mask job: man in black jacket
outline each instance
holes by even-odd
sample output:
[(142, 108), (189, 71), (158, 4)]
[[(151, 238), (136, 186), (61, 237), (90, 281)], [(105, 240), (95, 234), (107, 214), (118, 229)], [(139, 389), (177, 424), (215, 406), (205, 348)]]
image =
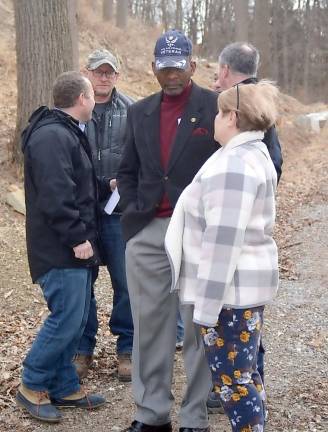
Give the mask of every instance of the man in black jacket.
[(91, 279), (92, 267), (99, 264), (99, 257), (97, 251), (97, 233), (96, 212), (97, 186), (91, 163), (87, 139), (78, 124), (89, 120), (94, 106), (94, 96), (91, 83), (78, 72), (66, 72), (58, 77), (53, 88), (54, 103), (56, 108), (51, 110), (46, 107), (41, 107), (31, 116), (29, 125), (23, 134), (22, 149), (24, 153), (27, 252), (32, 280), (40, 285), (50, 312), (23, 363), (22, 381), (16, 397), (17, 403), (28, 411), (35, 418), (49, 422), (58, 422), (61, 417), (57, 407), (97, 408), (105, 403), (104, 398), (98, 395), (86, 395), (81, 390), (77, 373), (72, 361), (88, 316), (91, 292)]
[[(244, 85), (257, 82), (257, 74), (260, 58), (260, 54), (256, 47), (247, 42), (236, 42), (228, 45), (222, 50), (219, 56), (219, 60), (218, 69), (215, 75), (213, 86), (214, 90), (218, 92), (228, 89), (236, 85)], [(277, 173), (278, 183), (282, 172), (282, 166), (283, 162), (280, 143), (275, 127), (274, 126), (265, 132), (263, 141), (266, 145)], [(209, 413), (215, 413), (219, 412), (223, 413), (223, 409), (221, 405), (219, 395), (211, 391), (207, 403)], [(261, 337), (257, 360), (257, 367), (262, 380), (262, 385), (264, 382), (264, 357), (265, 351)]]
[[(230, 88), (238, 84), (242, 84), (257, 83), (257, 74), (260, 58), (259, 51), (251, 44), (243, 42), (236, 42), (226, 46), (220, 54), (219, 59), (218, 71), (215, 75), (215, 80), (213, 86), (215, 91), (219, 92)], [(281, 148), (275, 127), (271, 127), (265, 134), (263, 141), (267, 147), (277, 173), (278, 182), (281, 176), (283, 159), (282, 159)]]
[[(200, 167), (219, 148), (213, 137), (214, 119), (217, 113), (217, 94), (199, 87), (191, 79), (197, 65), (191, 58), (192, 48), (190, 40), (178, 30), (167, 31), (158, 39), (155, 48), (154, 73), (163, 91), (137, 102), (128, 109), (126, 145), (118, 176), (118, 185), (121, 198), (120, 205), (123, 211), (122, 222), (123, 231), (127, 244), (126, 257), (128, 285), (134, 322), (133, 369), (132, 380), (134, 397), (137, 407), (135, 419), (127, 431), (132, 432), (152, 431), (171, 432), (170, 412), (173, 400), (171, 389), (176, 337), (176, 326), (178, 299), (175, 294), (170, 294), (171, 271), (164, 247), (164, 236), (175, 204), (183, 189), (189, 184)], [(180, 432), (204, 432), (209, 430), (206, 401), (211, 385), (210, 374), (206, 363), (199, 331), (192, 322), (192, 309), (188, 306), (181, 306), (181, 313), (185, 326), (184, 351), (188, 387), (180, 411)]]
[[(106, 180), (110, 186), (106, 195), (99, 202), (100, 219), (99, 230), (104, 262), (109, 272), (114, 293), (113, 298), (113, 306), (109, 323), (109, 327), (114, 335), (118, 336), (116, 346), (118, 362), (118, 378), (122, 381), (131, 381), (131, 356), (133, 340), (133, 324), (125, 270), (125, 243), (123, 238), (120, 220), (120, 210), (117, 206), (110, 215), (105, 212), (104, 208), (111, 194), (116, 189), (116, 177), (123, 150), (123, 142), (126, 126), (127, 109), (134, 102), (129, 97), (118, 91), (115, 86), (119, 76), (119, 64), (117, 58), (106, 49), (98, 49), (89, 54), (85, 72), (93, 87), (95, 96), (95, 105), (91, 120), (87, 122), (85, 130), (90, 146), (93, 164), (97, 177)], [(88, 321), (79, 345), (75, 362), (80, 378), (85, 377), (92, 362), (98, 327), (97, 310), (93, 284), (92, 283), (91, 300)], [(98, 268), (93, 276), (96, 280), (98, 272)]]

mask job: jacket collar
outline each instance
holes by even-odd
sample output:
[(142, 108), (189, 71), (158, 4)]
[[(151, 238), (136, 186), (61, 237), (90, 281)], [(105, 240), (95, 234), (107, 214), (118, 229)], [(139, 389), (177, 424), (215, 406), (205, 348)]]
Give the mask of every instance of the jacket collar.
[(223, 153), (228, 150), (250, 142), (262, 141), (264, 136), (264, 132), (260, 131), (248, 131), (246, 132), (242, 132), (232, 138), (226, 145), (222, 147), (222, 153)]
[(189, 99), (187, 103), (179, 126), (177, 132), (172, 148), (167, 170), (168, 174), (171, 171), (182, 152), (187, 144), (192, 132), (198, 124), (200, 120), (201, 116), (201, 112), (203, 108), (203, 95), (200, 87), (193, 83)]
[(247, 78), (239, 83), (240, 84), (254, 84), (258, 83), (258, 81), (257, 77), (251, 77)]
[[(183, 150), (193, 130), (199, 122), (200, 118), (200, 114), (203, 108), (204, 101), (202, 92), (200, 87), (193, 82), (192, 83), (192, 89), (176, 135), (174, 143), (172, 145), (172, 150), (167, 170), (168, 174), (172, 168)], [(160, 138), (159, 134), (160, 128), (160, 107), (163, 93), (162, 91), (155, 94), (150, 99), (145, 111), (145, 119), (144, 130), (147, 131), (146, 140), (149, 152), (153, 155), (153, 159), (156, 164), (159, 171), (163, 174), (163, 169), (160, 160)]]
[[(148, 116), (152, 115), (155, 112), (160, 108), (160, 106), (163, 96), (163, 91), (154, 94), (152, 97), (149, 101), (148, 105), (145, 110), (145, 115)], [(192, 87), (190, 96), (187, 105), (198, 103), (196, 104), (199, 105), (199, 99), (201, 95), (201, 88), (196, 84), (192, 81)]]
[[(233, 138), (224, 146), (220, 148), (205, 162), (196, 175), (193, 181), (196, 181), (200, 177), (201, 177), (206, 170), (214, 164), (217, 164), (217, 160), (221, 158), (225, 153), (225, 152), (229, 152), (232, 148), (240, 146), (247, 143), (254, 142), (258, 142), (262, 140), (265, 134), (261, 131), (252, 131), (250, 132), (243, 132), (237, 135)], [(266, 148), (264, 144), (262, 145)]]

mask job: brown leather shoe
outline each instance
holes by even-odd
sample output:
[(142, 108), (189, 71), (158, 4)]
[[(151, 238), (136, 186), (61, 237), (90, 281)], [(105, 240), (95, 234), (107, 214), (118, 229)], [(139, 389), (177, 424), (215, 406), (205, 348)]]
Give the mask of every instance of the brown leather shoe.
[(81, 380), (87, 377), (89, 368), (90, 368), (93, 362), (93, 357), (94, 356), (90, 355), (77, 354), (75, 357), (74, 362), (80, 381)]
[(117, 359), (118, 363), (117, 368), (118, 377), (119, 381), (124, 382), (130, 382), (131, 380), (131, 369), (132, 365), (131, 360), (131, 354), (127, 353), (125, 354), (118, 354)]

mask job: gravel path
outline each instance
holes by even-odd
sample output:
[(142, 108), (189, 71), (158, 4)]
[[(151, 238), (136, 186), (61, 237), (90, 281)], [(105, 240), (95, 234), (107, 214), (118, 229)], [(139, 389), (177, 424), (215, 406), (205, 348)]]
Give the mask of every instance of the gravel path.
[[(328, 233), (327, 140), (312, 139), (306, 147), (300, 145), (286, 152), (285, 173), (279, 189), (277, 238), (281, 251), (282, 279), (278, 297), (272, 305), (267, 307), (265, 317), (265, 342), (267, 351), (265, 368), (269, 410), (268, 432), (285, 432), (328, 431), (328, 368), (327, 291)], [(98, 390), (108, 398), (108, 404), (96, 412), (66, 411), (63, 422), (56, 426), (45, 425), (31, 419), (14, 405), (14, 397), (19, 381), (21, 362), (40, 324), (46, 308), (38, 288), (30, 283), (26, 262), (23, 218), (14, 214), (0, 198), (0, 258), (2, 265), (0, 284), (0, 431), (31, 432), (98, 432), (119, 431), (128, 425), (133, 418), (134, 408), (129, 384), (120, 384), (115, 376), (115, 342), (107, 328), (109, 297), (109, 280), (103, 270), (96, 287), (101, 324), (98, 339), (96, 363), (85, 385), (89, 390)], [(182, 354), (178, 353), (176, 357), (176, 369), (174, 391), (178, 405), (180, 401), (185, 381)], [(231, 432), (226, 417), (214, 414), (210, 419), (212, 432)], [(0, 184), (1, 198), (11, 179), (7, 176)], [(177, 412), (173, 411), (173, 420), (177, 426)]]

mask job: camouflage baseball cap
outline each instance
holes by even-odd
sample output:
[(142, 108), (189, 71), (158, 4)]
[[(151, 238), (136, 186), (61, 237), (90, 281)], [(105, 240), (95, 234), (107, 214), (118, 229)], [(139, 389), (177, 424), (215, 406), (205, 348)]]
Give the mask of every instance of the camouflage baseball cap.
[(88, 59), (86, 67), (89, 70), (94, 70), (98, 68), (100, 66), (104, 64), (108, 64), (109, 65), (113, 68), (115, 72), (119, 72), (119, 64), (117, 59), (112, 53), (105, 49), (98, 49), (94, 51), (88, 56)]

